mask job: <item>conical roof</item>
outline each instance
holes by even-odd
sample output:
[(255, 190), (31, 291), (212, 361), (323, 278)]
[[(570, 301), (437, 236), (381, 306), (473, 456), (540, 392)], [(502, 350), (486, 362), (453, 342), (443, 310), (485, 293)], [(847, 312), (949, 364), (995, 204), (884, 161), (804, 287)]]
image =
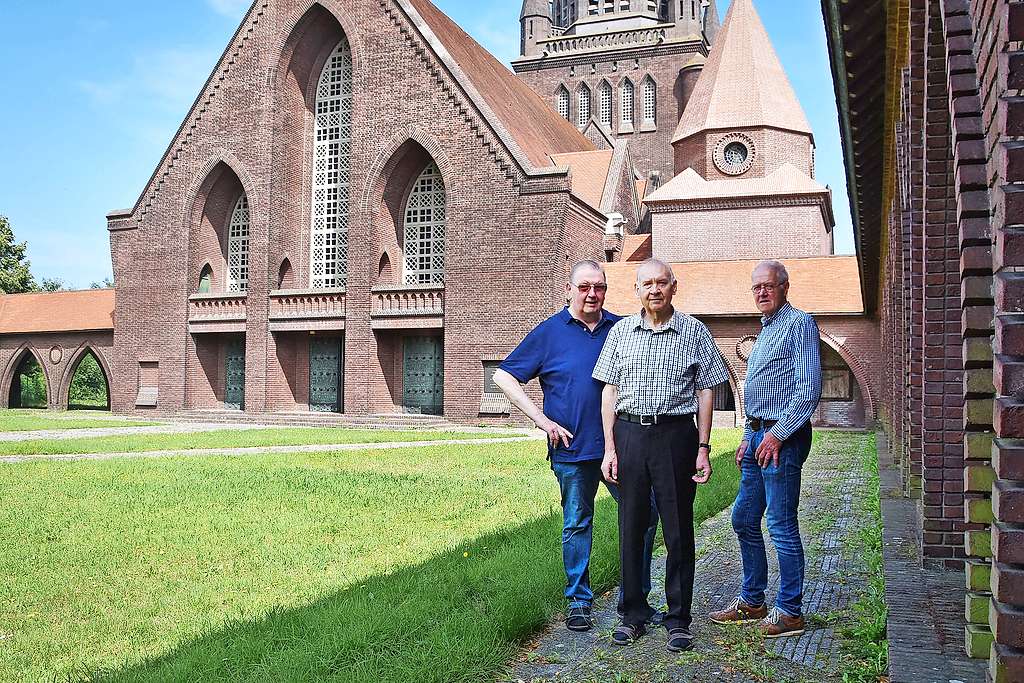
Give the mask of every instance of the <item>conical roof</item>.
[(705, 66), (675, 131), (673, 143), (705, 130), (758, 127), (765, 126), (809, 134), (813, 133), (762, 23), (753, 6), (752, 0), (733, 0), (723, 24), (716, 37)]
[(548, 0), (524, 0), (520, 16), (521, 19), (531, 16), (548, 16), (550, 10)]

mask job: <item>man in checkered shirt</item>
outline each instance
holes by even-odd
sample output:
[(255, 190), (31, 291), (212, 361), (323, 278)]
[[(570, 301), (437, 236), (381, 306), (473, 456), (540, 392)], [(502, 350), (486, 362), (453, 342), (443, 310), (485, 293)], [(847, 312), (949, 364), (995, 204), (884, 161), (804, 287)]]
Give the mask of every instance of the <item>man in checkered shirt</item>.
[[(716, 623), (740, 623), (758, 621), (762, 634), (768, 638), (803, 634), (806, 626), (801, 611), (805, 563), (797, 516), (802, 466), (810, 452), (812, 433), (810, 420), (821, 394), (820, 336), (814, 318), (788, 304), (789, 276), (783, 264), (777, 261), (761, 261), (752, 272), (752, 294), (762, 317), (762, 330), (749, 356), (744, 395), (747, 423), (741, 445), (736, 452), (736, 463), (741, 469), (740, 489), (733, 507), (732, 522), (739, 541), (743, 566), (742, 592), (727, 607), (708, 616)], [(769, 610), (765, 600), (768, 571), (761, 521), (767, 510), (768, 531), (776, 548), (780, 572), (780, 584), (774, 607)]]
[(653, 489), (662, 524), (667, 552), (665, 587), (668, 607), (663, 623), (668, 632), (668, 650), (676, 653), (693, 647), (690, 626), (695, 561), (693, 507), (697, 484), (705, 483), (711, 478), (710, 445), (714, 387), (727, 380), (725, 364), (705, 324), (674, 309), (671, 302), (679, 286), (670, 267), (660, 260), (648, 259), (637, 270), (636, 293), (643, 306), (642, 312), (619, 321), (610, 331), (593, 372), (593, 378), (605, 383), (602, 395), (602, 418), (605, 436), (605, 455), (601, 467), (606, 479), (620, 485), (619, 519), (623, 622), (613, 633), (613, 643), (627, 646), (645, 633), (645, 625), (653, 612), (642, 590), (643, 534), (650, 520), (649, 491)]

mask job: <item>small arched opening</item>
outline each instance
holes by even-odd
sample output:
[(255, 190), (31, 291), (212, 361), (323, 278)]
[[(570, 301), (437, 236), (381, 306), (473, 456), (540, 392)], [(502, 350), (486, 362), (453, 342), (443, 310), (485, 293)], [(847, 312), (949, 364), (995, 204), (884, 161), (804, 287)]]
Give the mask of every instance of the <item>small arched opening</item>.
[(74, 368), (68, 391), (68, 410), (74, 410), (78, 409), (110, 411), (110, 399), (109, 382), (103, 367), (93, 350), (89, 349), (80, 356)]
[(296, 285), (292, 265), (290, 259), (286, 257), (282, 261), (278, 272), (277, 285), (278, 289), (294, 289)]
[(46, 377), (42, 367), (35, 355), (26, 349), (17, 362), (13, 373), (9, 390), (8, 404), (9, 408), (21, 408), (44, 409), (48, 407), (48, 397)]
[(867, 424), (867, 413), (865, 396), (856, 375), (842, 355), (823, 339), (820, 343), (820, 351), (822, 374), (822, 394), (817, 408), (812, 418), (812, 423), (817, 426), (849, 427), (862, 428)]

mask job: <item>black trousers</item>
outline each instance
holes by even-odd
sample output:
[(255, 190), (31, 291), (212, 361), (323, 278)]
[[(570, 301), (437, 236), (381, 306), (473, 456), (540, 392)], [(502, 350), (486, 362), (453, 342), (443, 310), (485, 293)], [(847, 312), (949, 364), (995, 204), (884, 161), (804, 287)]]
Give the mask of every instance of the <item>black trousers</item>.
[(697, 485), (693, 480), (698, 449), (698, 433), (692, 418), (684, 420), (648, 426), (617, 420), (613, 431), (618, 459), (618, 473), (621, 496), (618, 509), (619, 519), (622, 596), (624, 624), (641, 625), (654, 613), (642, 590), (644, 533), (650, 522), (650, 492), (652, 487), (661, 520), (667, 553), (665, 585), (668, 609), (664, 624), (667, 629), (690, 627), (695, 561), (693, 506)]

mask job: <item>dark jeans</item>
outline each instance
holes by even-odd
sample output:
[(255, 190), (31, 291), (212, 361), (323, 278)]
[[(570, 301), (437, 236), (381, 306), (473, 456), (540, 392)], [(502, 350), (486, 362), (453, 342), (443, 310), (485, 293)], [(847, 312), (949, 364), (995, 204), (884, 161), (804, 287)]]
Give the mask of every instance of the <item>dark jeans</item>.
[(621, 497), (619, 508), (620, 552), (624, 623), (641, 626), (654, 613), (642, 589), (643, 569), (642, 549), (644, 533), (650, 522), (649, 491), (653, 490), (662, 525), (667, 554), (665, 586), (668, 608), (664, 623), (667, 629), (690, 627), (695, 562), (693, 504), (697, 485), (693, 480), (698, 447), (698, 434), (692, 419), (648, 426), (617, 420), (614, 426), (614, 437), (618, 460), (618, 472)]
[[(602, 478), (600, 459), (574, 463), (552, 462), (552, 469), (559, 483), (563, 513), (562, 552), (566, 576), (565, 596), (570, 608), (580, 606), (590, 606), (593, 599), (589, 578), (589, 567), (592, 544), (593, 519), (596, 493)], [(649, 495), (650, 504), (652, 508), (651, 521), (644, 535), (643, 591), (646, 596), (651, 590), (650, 568), (653, 545), (657, 527), (657, 512)], [(618, 502), (621, 495), (618, 486), (604, 482), (614, 499)]]
[(742, 461), (740, 489), (733, 507), (732, 523), (738, 537), (743, 565), (743, 583), (740, 598), (749, 605), (758, 606), (764, 604), (768, 577), (768, 569), (761, 520), (767, 510), (767, 526), (777, 552), (780, 574), (780, 585), (776, 601), (777, 609), (790, 616), (801, 616), (805, 562), (797, 515), (801, 482), (802, 467), (810, 451), (812, 434), (809, 421), (783, 442), (779, 452), (779, 464), (761, 468), (754, 459), (754, 453), (764, 437), (764, 430), (754, 432)]

